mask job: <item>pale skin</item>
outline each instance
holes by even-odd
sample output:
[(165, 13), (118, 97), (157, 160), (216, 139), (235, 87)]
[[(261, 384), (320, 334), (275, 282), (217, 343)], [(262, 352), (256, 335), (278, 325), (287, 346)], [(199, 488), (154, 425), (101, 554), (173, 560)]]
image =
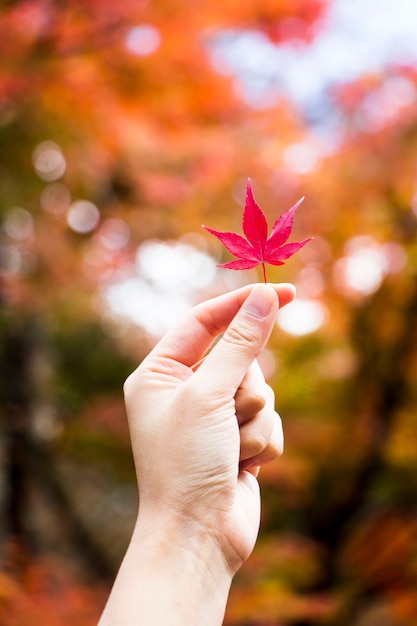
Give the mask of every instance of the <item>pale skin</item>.
[[(246, 287), (208, 301), (192, 309), (183, 321), (163, 338), (125, 383), (125, 398), (139, 491), (140, 506), (133, 536), (98, 626), (217, 626), (222, 624), (231, 583), (234, 575), (252, 552), (259, 531), (260, 515), (260, 493), (257, 477), (261, 466), (272, 461), (283, 452), (282, 422), (275, 410), (274, 394), (265, 381), (257, 360), (272, 331), (278, 309), (292, 300), (295, 293), (292, 285), (258, 285)], [(218, 336), (223, 335), (214, 347), (205, 357)]]

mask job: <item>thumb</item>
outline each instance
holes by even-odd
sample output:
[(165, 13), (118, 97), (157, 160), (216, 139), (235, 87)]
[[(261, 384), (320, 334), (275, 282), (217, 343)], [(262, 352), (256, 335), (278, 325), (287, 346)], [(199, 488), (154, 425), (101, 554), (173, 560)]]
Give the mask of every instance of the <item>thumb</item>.
[(273, 328), (279, 306), (278, 297), (275, 290), (270, 285), (258, 284), (253, 287), (251, 292), (217, 344), (203, 362), (195, 374), (195, 382), (200, 384), (209, 392), (215, 392), (221, 389), (228, 392), (233, 397), (250, 365), (258, 356), (266, 344)]

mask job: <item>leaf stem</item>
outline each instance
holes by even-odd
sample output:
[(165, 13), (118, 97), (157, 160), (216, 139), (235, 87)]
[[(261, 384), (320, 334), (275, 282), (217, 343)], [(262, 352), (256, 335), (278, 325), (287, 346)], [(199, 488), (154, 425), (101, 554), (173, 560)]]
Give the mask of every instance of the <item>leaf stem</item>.
[(264, 262), (262, 263), (262, 267), (263, 273), (264, 283), (267, 284), (266, 267)]

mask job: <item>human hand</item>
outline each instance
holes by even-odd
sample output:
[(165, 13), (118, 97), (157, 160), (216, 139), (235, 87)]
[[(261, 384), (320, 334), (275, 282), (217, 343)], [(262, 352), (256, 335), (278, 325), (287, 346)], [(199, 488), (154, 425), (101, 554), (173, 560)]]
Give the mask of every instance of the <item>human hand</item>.
[[(266, 343), (274, 325), (279, 301), (282, 306), (294, 298), (294, 288), (290, 285), (261, 285), (249, 286), (204, 303), (192, 309), (184, 321), (166, 335), (125, 383), (125, 397), (139, 490), (139, 515), (132, 538), (100, 622), (100, 626), (133, 626), (139, 622), (145, 626), (213, 626), (222, 624), (229, 588), (233, 575), (250, 553), (256, 540), (260, 516), (260, 496), (256, 477), (260, 466), (276, 457), (282, 450), (282, 432), (280, 419), (275, 412), (273, 393), (266, 383), (256, 360)], [(206, 356), (218, 336), (222, 337)]]
[[(164, 520), (164, 525), (180, 533), (183, 527), (190, 541), (193, 533), (216, 546), (233, 574), (251, 552), (258, 532), (260, 513), (259, 489), (256, 478), (260, 465), (274, 459), (282, 450), (282, 432), (280, 419), (275, 412), (273, 391), (267, 386), (256, 360), (266, 343), (274, 325), (279, 301), (282, 306), (294, 298), (293, 286), (284, 284), (272, 287), (263, 285), (249, 286), (206, 302), (192, 309), (184, 321), (166, 335), (125, 383), (125, 395), (140, 496), (139, 526), (155, 530), (155, 520)], [(217, 337), (223, 333), (222, 337), (194, 372), (194, 365), (202, 359)]]

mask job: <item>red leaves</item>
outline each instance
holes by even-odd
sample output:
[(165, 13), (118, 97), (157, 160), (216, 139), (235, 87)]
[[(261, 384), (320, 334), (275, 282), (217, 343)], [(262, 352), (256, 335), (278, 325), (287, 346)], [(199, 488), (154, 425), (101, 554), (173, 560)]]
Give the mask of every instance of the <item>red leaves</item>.
[(286, 243), (291, 233), (296, 210), (304, 198), (302, 198), (285, 213), (278, 218), (273, 226), (271, 235), (268, 239), (268, 226), (264, 213), (254, 199), (250, 178), (248, 178), (246, 200), (243, 218), (243, 230), (246, 238), (234, 232), (220, 232), (203, 225), (206, 230), (217, 237), (223, 244), (237, 259), (218, 266), (236, 270), (251, 269), (262, 263), (264, 280), (266, 282), (266, 275), (265, 264), (277, 265), (283, 265), (285, 261), (312, 239), (308, 238), (300, 242)]

